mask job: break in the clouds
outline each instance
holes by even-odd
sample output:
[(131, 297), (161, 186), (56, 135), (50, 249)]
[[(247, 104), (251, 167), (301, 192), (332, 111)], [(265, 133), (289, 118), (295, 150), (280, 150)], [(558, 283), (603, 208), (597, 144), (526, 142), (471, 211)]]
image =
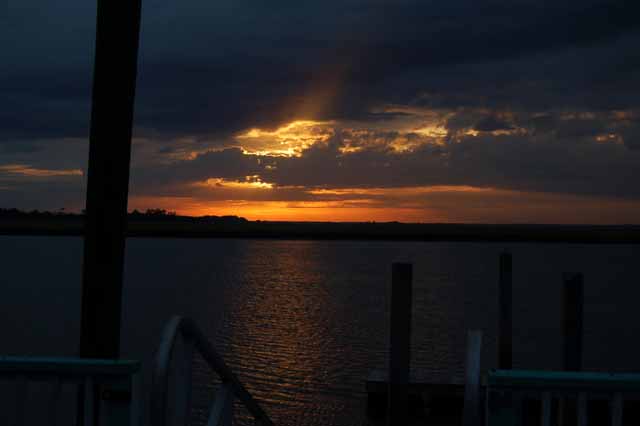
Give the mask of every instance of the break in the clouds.
[[(198, 214), (234, 213), (256, 218), (310, 220), (382, 220), (508, 222), (636, 222), (640, 210), (640, 96), (639, 5), (626, 1), (446, 1), (372, 1), (346, 0), (310, 4), (306, 2), (204, 1), (175, 2), (147, 0), (144, 4), (136, 107), (130, 207), (158, 207)], [(95, 16), (94, 2), (10, 0), (0, 33), (4, 59), (0, 65), (0, 205), (30, 208), (83, 207)]]

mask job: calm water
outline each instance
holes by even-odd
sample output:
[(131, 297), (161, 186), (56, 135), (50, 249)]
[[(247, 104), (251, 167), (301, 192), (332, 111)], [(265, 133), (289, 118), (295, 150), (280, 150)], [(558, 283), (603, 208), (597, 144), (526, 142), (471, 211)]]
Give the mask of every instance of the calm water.
[[(559, 368), (561, 360), (560, 330), (561, 272), (578, 271), (585, 273), (585, 368), (640, 371), (639, 316), (638, 312), (640, 247), (627, 245), (557, 245), (395, 242), (364, 242), (130, 239), (127, 247), (122, 338), (123, 356), (150, 362), (165, 322), (175, 313), (194, 317), (247, 386), (279, 425), (360, 425), (364, 412), (364, 380), (370, 370), (385, 366), (388, 337), (388, 306), (391, 262), (400, 261), (414, 262), (413, 366), (443, 376), (461, 376), (466, 328), (481, 328), (486, 333), (483, 360), (487, 368), (495, 365), (496, 302), (498, 254), (508, 247), (514, 254), (514, 364), (531, 368)], [(0, 237), (3, 294), (0, 300), (0, 354), (75, 355), (79, 332), (81, 238)], [(211, 390), (211, 377), (197, 364), (195, 401), (198, 406)], [(194, 422), (201, 420), (196, 409)]]

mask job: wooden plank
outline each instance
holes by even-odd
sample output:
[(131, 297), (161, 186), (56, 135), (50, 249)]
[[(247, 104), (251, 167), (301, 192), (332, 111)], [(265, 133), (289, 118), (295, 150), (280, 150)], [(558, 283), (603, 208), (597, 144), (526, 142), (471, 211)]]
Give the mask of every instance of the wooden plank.
[(138, 361), (128, 360), (94, 359), (67, 357), (62, 358), (50, 357), (30, 357), (0, 356), (0, 373), (37, 374), (51, 373), (57, 375), (78, 375), (83, 376), (88, 374), (95, 375), (130, 375), (140, 370), (142, 364)]
[(87, 187), (82, 286), (80, 356), (91, 358), (119, 358), (121, 307), (131, 140), (136, 79), (141, 7), (141, 0), (118, 1), (98, 0), (89, 156)]
[(18, 426), (25, 426), (26, 408), (28, 389), (28, 382), (26, 376), (21, 375), (16, 378), (16, 392), (15, 419), (15, 424)]
[(388, 413), (387, 425), (403, 425), (408, 423), (408, 388), (410, 365), (411, 312), (412, 308), (412, 265), (407, 263), (393, 263), (392, 269), (391, 314), (389, 370)]
[[(410, 393), (416, 393), (429, 391), (433, 389), (445, 389), (463, 396), (465, 382), (464, 377), (453, 376), (446, 374), (440, 374), (429, 371), (417, 369), (411, 369), (410, 372), (408, 388)], [(386, 393), (388, 390), (388, 369), (377, 369), (370, 372), (365, 382), (367, 392), (374, 393)]]
[(518, 426), (522, 426), (524, 420), (523, 416), (524, 400), (524, 393), (520, 391), (514, 391), (512, 395), (513, 410), (514, 416), (513, 422), (509, 425)]
[(581, 391), (606, 392), (615, 392), (619, 391), (636, 392), (640, 391), (640, 374), (618, 373), (582, 372), (556, 371), (521, 370), (489, 370), (487, 377), (488, 385), (494, 388), (520, 388), (534, 390)]
[(520, 426), (522, 421), (522, 395), (517, 391), (505, 391), (490, 389), (487, 393), (486, 408), (486, 424), (492, 426)]
[(558, 426), (564, 426), (565, 424), (565, 416), (566, 406), (565, 402), (566, 402), (564, 397), (560, 397), (559, 396), (558, 401), (557, 422)]
[(84, 398), (83, 404), (84, 408), (82, 411), (84, 416), (83, 421), (84, 421), (83, 426), (93, 426), (95, 422), (95, 393), (94, 382), (93, 378), (89, 376), (85, 379), (83, 388)]
[(464, 399), (463, 422), (463, 426), (478, 426), (480, 423), (480, 376), (481, 360), (482, 332), (478, 330), (473, 330), (468, 332), (467, 343), (466, 379)]
[(50, 422), (49, 426), (58, 426), (59, 408), (61, 396), (62, 386), (61, 380), (58, 377), (52, 384), (51, 391), (48, 402), (48, 417)]
[(499, 285), (499, 331), (498, 342), (499, 346), (498, 365), (499, 369), (511, 369), (513, 364), (512, 357), (512, 305), (513, 301), (512, 292), (512, 257), (510, 252), (504, 252), (500, 254)]
[(142, 424), (142, 373), (138, 371), (131, 379), (131, 394), (130, 417), (130, 426), (138, 426)]
[(99, 385), (95, 388), (100, 391), (99, 406), (99, 426), (138, 426), (140, 423), (136, 413), (134, 413), (134, 407), (136, 399), (140, 397), (134, 394), (136, 390), (134, 388), (136, 381), (134, 376), (120, 377), (99, 378)]

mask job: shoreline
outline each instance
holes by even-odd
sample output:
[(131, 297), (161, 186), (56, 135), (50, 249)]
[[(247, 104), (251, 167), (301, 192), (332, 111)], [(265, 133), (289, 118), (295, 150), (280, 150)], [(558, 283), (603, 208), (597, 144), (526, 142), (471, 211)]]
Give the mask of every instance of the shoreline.
[[(503, 242), (609, 244), (640, 244), (640, 225), (539, 225), (427, 224), (382, 223), (306, 222), (278, 222), (248, 221), (240, 223), (200, 223), (177, 221), (129, 221), (127, 237), (140, 238), (205, 238), (315, 240), (364, 240), (387, 241), (440, 241), (463, 242)], [(0, 235), (9, 236), (82, 236), (84, 232), (83, 220), (66, 218), (61, 220), (16, 220), (0, 222)]]

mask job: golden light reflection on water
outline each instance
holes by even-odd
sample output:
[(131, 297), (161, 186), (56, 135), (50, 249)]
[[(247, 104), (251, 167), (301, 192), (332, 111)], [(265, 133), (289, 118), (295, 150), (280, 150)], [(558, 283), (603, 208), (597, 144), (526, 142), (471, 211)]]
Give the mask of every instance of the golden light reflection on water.
[(245, 377), (247, 383), (266, 383), (277, 381), (279, 386), (264, 387), (256, 390), (256, 397), (264, 402), (286, 406), (286, 413), (299, 417), (305, 415), (305, 410), (323, 396), (300, 391), (316, 389), (318, 380), (329, 382), (335, 380), (327, 367), (336, 365), (335, 358), (349, 348), (337, 346), (332, 330), (331, 297), (327, 283), (323, 282), (321, 270), (323, 265), (318, 257), (317, 241), (288, 242), (284, 245), (275, 244), (267, 245), (260, 241), (248, 242), (243, 261), (244, 275), (237, 284), (232, 301), (229, 337), (231, 352), (228, 357), (236, 361), (240, 375)]

